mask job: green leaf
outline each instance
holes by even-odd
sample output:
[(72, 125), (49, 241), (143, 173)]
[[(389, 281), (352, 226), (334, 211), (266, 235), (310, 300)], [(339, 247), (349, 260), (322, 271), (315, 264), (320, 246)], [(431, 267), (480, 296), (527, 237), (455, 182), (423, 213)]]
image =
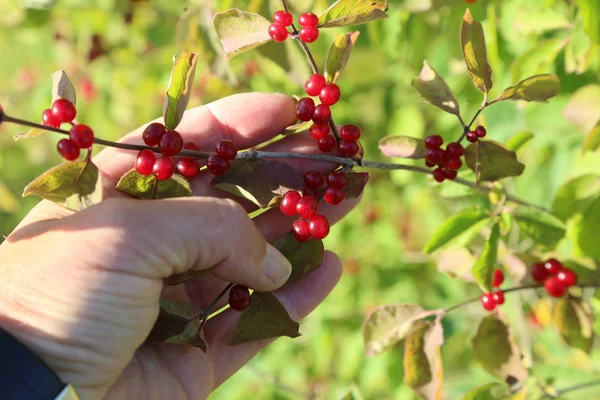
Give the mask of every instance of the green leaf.
[(423, 251), (428, 254), (432, 253), (450, 243), (451, 241), (459, 239), (461, 243), (468, 243), (483, 227), (489, 220), (489, 211), (477, 207), (462, 210), (460, 213), (455, 214), (443, 223), (425, 246)]
[(508, 149), (496, 141), (488, 140), (470, 144), (465, 150), (465, 159), (469, 168), (474, 171), (478, 182), (487, 181), (496, 181), (508, 177), (520, 176), (525, 169), (525, 165), (519, 162), (515, 152)]
[(388, 16), (386, 13), (389, 7), (386, 0), (338, 0), (319, 16), (319, 28), (338, 27), (356, 25), (387, 18)]
[(582, 152), (593, 151), (597, 150), (600, 146), (600, 120), (594, 128), (590, 131), (586, 137), (582, 146)]
[(493, 85), (492, 78), (492, 71), (487, 59), (487, 52), (484, 33), (481, 23), (473, 19), (471, 12), (467, 9), (464, 16), (462, 27), (461, 39), (463, 52), (465, 61), (475, 87), (482, 92), (487, 94), (491, 90)]
[(213, 26), (222, 45), (228, 60), (241, 53), (254, 48), (271, 41), (268, 31), (271, 22), (260, 15), (255, 13), (242, 11), (238, 9), (231, 9), (225, 12), (215, 14), (213, 20)]
[(230, 163), (230, 169), (226, 174), (213, 178), (212, 185), (219, 189), (250, 201), (262, 208), (267, 208), (272, 201), (277, 197), (281, 196), (291, 189), (298, 190), (302, 188), (303, 184), (303, 179), (293, 167), (286, 163), (276, 161), (254, 160), (235, 160)]
[(338, 34), (329, 51), (325, 65), (325, 77), (328, 83), (335, 83), (339, 78), (348, 61), (353, 48), (360, 33), (357, 31), (356, 32), (342, 33)]
[(500, 100), (521, 100), (529, 102), (534, 101), (547, 103), (547, 100), (559, 94), (560, 90), (560, 79), (555, 74), (545, 74), (530, 77), (520, 82), (516, 85), (508, 88), (504, 90), (499, 99)]
[(600, 175), (592, 174), (586, 174), (573, 179), (567, 182), (559, 188), (555, 195), (552, 206), (552, 212), (561, 220), (566, 221), (574, 215), (585, 211), (593, 204), (600, 194)]
[(405, 338), (416, 322), (434, 314), (436, 311), (426, 311), (421, 306), (412, 304), (393, 304), (376, 307), (366, 318), (363, 327), (363, 334), (366, 356), (374, 356), (392, 347)]
[(527, 145), (534, 137), (533, 133), (529, 131), (523, 131), (525, 132), (520, 132), (516, 134), (509, 139), (506, 144), (506, 148), (511, 151), (517, 152)]
[(452, 91), (442, 77), (429, 65), (427, 61), (424, 61), (424, 64), (419, 76), (412, 79), (411, 84), (420, 94), (423, 101), (427, 102), (451, 114), (460, 115), (460, 107)]
[(404, 356), (404, 368), (405, 372), (404, 381), (418, 396), (424, 399), (439, 400), (443, 398), (442, 392), (443, 374), (442, 362), (440, 354), (440, 346), (444, 343), (443, 330), (439, 319), (434, 322), (426, 321), (419, 321), (411, 333), (406, 337)]
[(596, 197), (594, 201), (581, 216), (574, 228), (573, 236), (575, 241), (576, 248), (579, 253), (597, 260), (600, 259), (600, 246), (598, 246), (598, 233), (600, 225), (600, 197)]
[(505, 399), (508, 394), (509, 394), (506, 385), (500, 383), (494, 382), (496, 383), (490, 383), (476, 388), (470, 391), (462, 400), (496, 400)]
[(558, 329), (566, 343), (587, 353), (591, 351), (594, 339), (593, 327), (594, 323), (594, 319), (589, 305), (578, 298), (567, 296), (556, 303), (553, 314), (553, 319)]
[(57, 166), (47, 171), (30, 183), (24, 190), (23, 197), (33, 194), (56, 203), (62, 206), (75, 211), (80, 211), (92, 205), (99, 203), (102, 199), (102, 182), (98, 169), (92, 162), (86, 161), (80, 161), (76, 162), (68, 162)]
[(584, 28), (585, 32), (589, 35), (593, 42), (600, 43), (600, 3), (596, 0), (575, 0), (580, 10), (580, 14), (583, 19)]
[(292, 320), (284, 307), (274, 294), (270, 293), (266, 293), (254, 292), (251, 297), (251, 304), (249, 308), (242, 313), (237, 325), (228, 343), (230, 345), (235, 345), (265, 339), (287, 336), (293, 338), (300, 336), (298, 322)]
[(520, 382), (523, 382), (527, 378), (528, 373), (523, 364), (521, 352), (516, 344), (512, 333), (504, 318), (498, 313), (494, 313), (482, 319), (472, 343), (472, 353), (473, 361), (488, 372), (506, 382), (513, 388), (518, 387)]
[(495, 224), (493, 227), (490, 235), (484, 246), (484, 248), (479, 258), (472, 268), (471, 273), (484, 292), (490, 292), (492, 288), (493, 274), (498, 262), (498, 249), (500, 234), (500, 228), (499, 224)]
[(379, 145), (380, 150), (385, 156), (399, 158), (422, 159), (426, 157), (427, 150), (423, 139), (414, 138), (409, 136), (404, 136), (399, 135), (395, 136), (389, 136), (380, 140)]
[(536, 243), (546, 246), (552, 247), (558, 243), (564, 236), (566, 232), (566, 227), (562, 221), (550, 213), (539, 210), (535, 208), (524, 206), (520, 206), (515, 208), (513, 215), (522, 231), (529, 235)]
[(192, 192), (188, 181), (183, 177), (177, 174), (173, 175), (170, 179), (158, 181), (153, 175), (144, 176), (139, 174), (134, 168), (120, 178), (116, 186), (117, 189), (134, 197), (141, 199), (159, 199), (192, 196)]
[(298, 242), (293, 234), (286, 233), (273, 241), (273, 244), (290, 262), (292, 266), (292, 272), (286, 284), (293, 284), (305, 278), (315, 270), (321, 266), (323, 260), (324, 246), (322, 240), (313, 239), (303, 243)]
[(200, 327), (200, 320), (197, 316), (197, 314), (190, 304), (174, 300), (166, 299), (160, 299), (160, 309), (158, 318), (149, 334), (148, 341), (176, 344), (185, 344), (200, 348), (206, 353), (207, 347), (201, 336)]
[(165, 125), (168, 130), (174, 130), (179, 124), (187, 107), (191, 94), (194, 78), (197, 60), (197, 54), (183, 52), (175, 62), (172, 71), (170, 80), (167, 91), (163, 110)]
[(50, 75), (53, 83), (52, 90), (52, 102), (60, 98), (66, 99), (76, 105), (76, 93), (75, 89), (64, 70), (60, 70)]

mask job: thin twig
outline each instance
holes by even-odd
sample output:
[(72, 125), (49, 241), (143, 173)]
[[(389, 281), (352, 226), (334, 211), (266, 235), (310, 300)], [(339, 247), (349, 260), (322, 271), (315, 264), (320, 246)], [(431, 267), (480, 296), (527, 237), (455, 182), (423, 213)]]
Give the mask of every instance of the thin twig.
[(558, 398), (566, 393), (567, 393), (578, 390), (588, 388), (593, 386), (600, 385), (600, 380), (595, 380), (597, 381), (593, 381), (581, 384), (576, 385), (569, 387), (556, 391), (556, 394), (554, 395), (547, 393), (540, 399), (545, 399), (549, 399)]

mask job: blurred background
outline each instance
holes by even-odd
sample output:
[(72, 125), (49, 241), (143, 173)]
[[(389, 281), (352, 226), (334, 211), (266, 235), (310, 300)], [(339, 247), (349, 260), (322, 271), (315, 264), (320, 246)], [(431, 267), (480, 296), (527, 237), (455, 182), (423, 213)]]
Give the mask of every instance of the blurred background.
[[(378, 140), (387, 135), (400, 134), (422, 137), (435, 132), (451, 140), (462, 132), (455, 118), (421, 101), (409, 81), (418, 74), (425, 59), (445, 78), (459, 100), (465, 119), (470, 120), (482, 101), (467, 74), (460, 47), (460, 26), (467, 4), (484, 26), (495, 86), (492, 99), (506, 87), (536, 73), (554, 72), (562, 79), (562, 94), (547, 104), (500, 103), (485, 111), (481, 121), (487, 126), (490, 138), (503, 142), (522, 131), (532, 131), (536, 136), (518, 156), (528, 166), (523, 176), (505, 183), (509, 190), (536, 205), (549, 206), (556, 189), (569, 178), (599, 170), (599, 152), (580, 153), (581, 142), (600, 117), (600, 46), (585, 32), (582, 14), (574, 0), (480, 0), (471, 5), (461, 0), (390, 0), (389, 19), (354, 28), (362, 32), (348, 65), (338, 84), (342, 87), (343, 99), (335, 108), (336, 123), (358, 123), (363, 129), (366, 158), (379, 160)], [(93, 127), (99, 137), (114, 140), (162, 113), (162, 99), (169, 79), (173, 55), (183, 50), (201, 54), (190, 108), (234, 93), (252, 91), (280, 92), (302, 95), (302, 83), (311, 73), (296, 43), (270, 44), (226, 62), (210, 25), (212, 13), (234, 7), (270, 15), (279, 8), (277, 0), (27, 0), (0, 0), (0, 103), (10, 115), (40, 121), (42, 111), (50, 105), (51, 73), (64, 68), (78, 91), (78, 118)], [(321, 307), (300, 325), (303, 336), (295, 340), (280, 339), (213, 394), (213, 399), (268, 399), (341, 398), (350, 390), (366, 399), (413, 399), (413, 394), (403, 383), (402, 346), (372, 359), (364, 355), (361, 331), (364, 314), (377, 305), (392, 303), (418, 303), (427, 308), (445, 307), (480, 294), (478, 287), (443, 271), (470, 270), (473, 257), (458, 249), (427, 256), (420, 251), (439, 225), (454, 212), (473, 204), (488, 204), (488, 197), (453, 184), (433, 185), (428, 177), (401, 172), (373, 172), (361, 206), (327, 237), (325, 246), (343, 256), (345, 273), (338, 287)], [(508, 296), (506, 309), (535, 379), (530, 386), (549, 383), (562, 388), (600, 376), (599, 360), (567, 347), (550, 323), (548, 302), (531, 293), (524, 295), (526, 307), (514, 307), (517, 296)], [(0, 126), (0, 234), (8, 234), (39, 199), (20, 197), (26, 184), (60, 160), (55, 148), (57, 137), (49, 134), (15, 143), (11, 137), (22, 130), (6, 125)], [(458, 399), (472, 388), (496, 380), (471, 363), (471, 338), (484, 311), (476, 304), (450, 315), (444, 321), (446, 342), (442, 348), (447, 399)], [(334, 36), (344, 29), (327, 29), (311, 47), (321, 67)], [(326, 0), (290, 0), (294, 13), (323, 11), (331, 3)], [(600, 391), (592, 389), (561, 398), (600, 398)]]

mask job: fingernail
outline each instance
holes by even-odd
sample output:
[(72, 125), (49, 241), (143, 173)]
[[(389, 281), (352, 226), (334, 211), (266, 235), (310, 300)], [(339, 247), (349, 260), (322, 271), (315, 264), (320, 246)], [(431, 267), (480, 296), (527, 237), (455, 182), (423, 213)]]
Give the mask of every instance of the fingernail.
[(282, 253), (277, 250), (274, 246), (267, 244), (267, 251), (264, 263), (264, 273), (276, 284), (283, 284), (289, 277), (291, 275), (292, 269), (290, 262), (284, 257)]

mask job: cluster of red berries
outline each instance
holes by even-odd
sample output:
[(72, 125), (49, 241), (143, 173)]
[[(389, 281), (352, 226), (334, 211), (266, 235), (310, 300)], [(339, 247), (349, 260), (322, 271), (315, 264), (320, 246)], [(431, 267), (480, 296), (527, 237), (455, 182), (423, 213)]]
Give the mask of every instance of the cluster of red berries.
[[(501, 289), (491, 293), (484, 293), (481, 297), (481, 302), (484, 309), (488, 311), (493, 311), (498, 306), (502, 305), (505, 301), (504, 293)], [(493, 282), (493, 288), (499, 288), (505, 280), (505, 276), (502, 270), (497, 269), (494, 271)]]
[(576, 285), (578, 281), (578, 276), (576, 272), (569, 268), (563, 266), (562, 263), (554, 258), (547, 259), (547, 261), (533, 264), (531, 268), (531, 275), (534, 281), (539, 283), (543, 283), (546, 291), (550, 296), (559, 298), (565, 295), (569, 287)]
[[(274, 41), (279, 42), (284, 42), (290, 34), (287, 28), (293, 24), (293, 15), (285, 10), (278, 10), (273, 16), (274, 23), (269, 26), (269, 34)], [(319, 38), (319, 31), (317, 27), (319, 22), (318, 16), (313, 13), (304, 13), (299, 18), (299, 23), (302, 27), (299, 32), (298, 36), (300, 40), (306, 43), (313, 43)]]
[(83, 124), (73, 124), (77, 111), (75, 105), (70, 101), (66, 99), (58, 99), (53, 103), (51, 108), (45, 110), (42, 114), (42, 122), (44, 126), (55, 128), (60, 128), (63, 123), (68, 123), (72, 124), (68, 139), (61, 139), (57, 144), (57, 150), (62, 157), (69, 161), (76, 160), (80, 155), (80, 149), (89, 149), (94, 144), (94, 134), (91, 128)]
[[(195, 159), (187, 157), (181, 157), (176, 162), (171, 158), (178, 155), (182, 150), (199, 151), (198, 146), (192, 142), (184, 142), (182, 137), (176, 130), (167, 130), (162, 123), (152, 123), (145, 128), (142, 137), (145, 144), (151, 147), (156, 147), (161, 156), (157, 158), (156, 153), (149, 149), (142, 150), (138, 153), (135, 164), (136, 171), (142, 175), (153, 175), (159, 180), (168, 180), (176, 171), (187, 178), (194, 178), (200, 173), (200, 163)], [(223, 175), (229, 168), (229, 160), (234, 160), (238, 152), (235, 144), (230, 141), (222, 140), (215, 147), (216, 153), (208, 157), (207, 168), (213, 175)]]
[(448, 144), (445, 149), (440, 148), (444, 142), (443, 138), (438, 135), (431, 135), (425, 138), (425, 145), (427, 149), (426, 158), (426, 165), (430, 168), (436, 167), (432, 173), (435, 180), (440, 183), (444, 182), (446, 179), (453, 180), (457, 178), (457, 172), (463, 165), (461, 158), (464, 154), (464, 148), (460, 143), (454, 142)]
[(474, 143), (475, 143), (487, 135), (487, 133), (486, 129), (482, 126), (478, 126), (474, 131), (469, 131), (466, 136), (466, 138), (469, 142)]
[(247, 287), (240, 285), (235, 285), (230, 288), (228, 303), (231, 308), (237, 311), (243, 311), (249, 308), (251, 304), (251, 299), (249, 291)]

